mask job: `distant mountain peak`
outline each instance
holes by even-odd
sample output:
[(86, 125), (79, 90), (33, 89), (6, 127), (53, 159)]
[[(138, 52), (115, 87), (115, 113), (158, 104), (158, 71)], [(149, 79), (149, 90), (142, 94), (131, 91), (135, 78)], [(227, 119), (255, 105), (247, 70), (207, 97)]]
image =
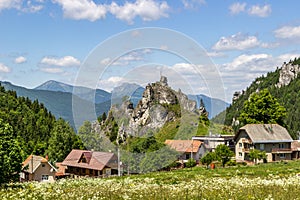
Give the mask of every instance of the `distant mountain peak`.
[(73, 86), (63, 83), (62, 83), (54, 80), (50, 80), (46, 82), (35, 88), (33, 89), (37, 90), (41, 90), (54, 91), (67, 92), (72, 93), (73, 89)]

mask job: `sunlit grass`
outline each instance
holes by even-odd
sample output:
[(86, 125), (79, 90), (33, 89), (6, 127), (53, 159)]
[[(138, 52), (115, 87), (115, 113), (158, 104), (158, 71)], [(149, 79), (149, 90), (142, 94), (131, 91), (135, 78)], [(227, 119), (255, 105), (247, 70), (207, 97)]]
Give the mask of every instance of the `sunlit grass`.
[(203, 167), (197, 167), (189, 169), (176, 170), (168, 172), (158, 172), (140, 175), (135, 175), (105, 179), (88, 179), (62, 180), (55, 183), (44, 184), (42, 183), (35, 183), (13, 184), (0, 190), (0, 199), (113, 199), (141, 199), (145, 200), (156, 199), (300, 199), (299, 193), (300, 189), (300, 176), (297, 175), (300, 173), (300, 161), (294, 162), (265, 164), (254, 166), (246, 166), (222, 168), (218, 168), (214, 170), (208, 170)]

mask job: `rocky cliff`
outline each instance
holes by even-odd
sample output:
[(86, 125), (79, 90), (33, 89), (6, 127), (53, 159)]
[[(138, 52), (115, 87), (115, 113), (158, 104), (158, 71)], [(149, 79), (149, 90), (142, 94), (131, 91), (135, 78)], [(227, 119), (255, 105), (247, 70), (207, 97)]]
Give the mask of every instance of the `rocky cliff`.
[(121, 134), (120, 132), (126, 132), (131, 135), (142, 135), (147, 134), (150, 132), (154, 132), (163, 126), (165, 123), (173, 121), (180, 118), (183, 112), (191, 112), (199, 114), (201, 112), (196, 107), (196, 102), (188, 99), (187, 95), (186, 95), (180, 91), (175, 91), (170, 87), (168, 86), (168, 82), (166, 77), (162, 76), (160, 80), (154, 83), (148, 84), (145, 89), (143, 93), (142, 98), (134, 108), (133, 104), (129, 101), (124, 101), (119, 107), (115, 105), (111, 109), (115, 118), (118, 119), (119, 126), (122, 126), (119, 130), (119, 135)]
[(283, 64), (281, 69), (280, 72), (279, 80), (276, 86), (280, 88), (280, 87), (288, 85), (293, 79), (297, 78), (297, 76), (300, 71), (300, 67), (299, 65), (295, 65), (291, 62), (287, 63), (285, 63)]

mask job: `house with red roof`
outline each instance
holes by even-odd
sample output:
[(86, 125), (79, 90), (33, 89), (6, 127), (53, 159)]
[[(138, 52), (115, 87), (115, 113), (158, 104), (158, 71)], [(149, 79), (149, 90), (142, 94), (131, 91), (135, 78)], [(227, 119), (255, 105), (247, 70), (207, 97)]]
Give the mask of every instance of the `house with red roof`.
[(167, 145), (172, 149), (173, 149), (180, 153), (179, 160), (181, 160), (185, 163), (188, 159), (192, 158), (198, 162), (199, 162), (199, 160), (204, 154), (205, 153), (203, 144), (201, 141), (197, 140), (166, 140), (165, 143)]
[(47, 182), (51, 182), (55, 181), (55, 174), (57, 170), (52, 164), (48, 162), (48, 159), (43, 157), (34, 155), (30, 155), (22, 164), (22, 170), (20, 174), (20, 180), (23, 181), (32, 181)]
[(81, 150), (73, 149), (68, 155), (60, 165), (65, 168), (64, 172), (59, 171), (66, 176), (74, 177), (74, 178), (86, 176), (91, 177), (103, 177), (113, 175), (118, 175), (118, 160), (117, 156), (113, 153), (107, 152), (101, 152), (85, 150)]

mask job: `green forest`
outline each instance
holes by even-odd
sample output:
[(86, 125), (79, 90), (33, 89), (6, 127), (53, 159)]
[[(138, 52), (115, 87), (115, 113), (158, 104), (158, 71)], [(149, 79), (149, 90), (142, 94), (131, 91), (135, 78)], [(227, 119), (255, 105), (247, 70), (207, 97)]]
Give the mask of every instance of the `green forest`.
[[(286, 111), (286, 115), (283, 120), (282, 125), (287, 128), (291, 136), (295, 139), (298, 137), (298, 131), (300, 131), (300, 123), (299, 119), (300, 113), (300, 95), (299, 91), (300, 85), (300, 76), (291, 81), (289, 85), (280, 87), (275, 87), (278, 82), (280, 74), (280, 68), (278, 68), (273, 72), (269, 72), (266, 76), (262, 76), (257, 78), (245, 89), (240, 97), (235, 101), (224, 111), (211, 120), (214, 122), (219, 123), (223, 123), (223, 119), (225, 118), (224, 124), (232, 126), (233, 118), (239, 119), (242, 111), (243, 111), (245, 104), (248, 100), (250, 96), (258, 91), (263, 91), (261, 90), (267, 89), (270, 93)], [(294, 60), (290, 60), (288, 64), (294, 64), (292, 65), (300, 64), (300, 58), (295, 58)], [(236, 130), (243, 124), (239, 124), (239, 125), (233, 128)]]
[(15, 91), (6, 91), (0, 84), (0, 118), (3, 124), (8, 125), (11, 129), (12, 138), (14, 138), (20, 148), (20, 155), (23, 160), (31, 154), (44, 156), (48, 155), (50, 162), (64, 161), (63, 160), (73, 148), (78, 148), (80, 149), (84, 148), (83, 144), (69, 123), (62, 119), (56, 119), (53, 114), (47, 110), (43, 104), (39, 103), (39, 100), (32, 101), (28, 98), (22, 97), (18, 97)]

